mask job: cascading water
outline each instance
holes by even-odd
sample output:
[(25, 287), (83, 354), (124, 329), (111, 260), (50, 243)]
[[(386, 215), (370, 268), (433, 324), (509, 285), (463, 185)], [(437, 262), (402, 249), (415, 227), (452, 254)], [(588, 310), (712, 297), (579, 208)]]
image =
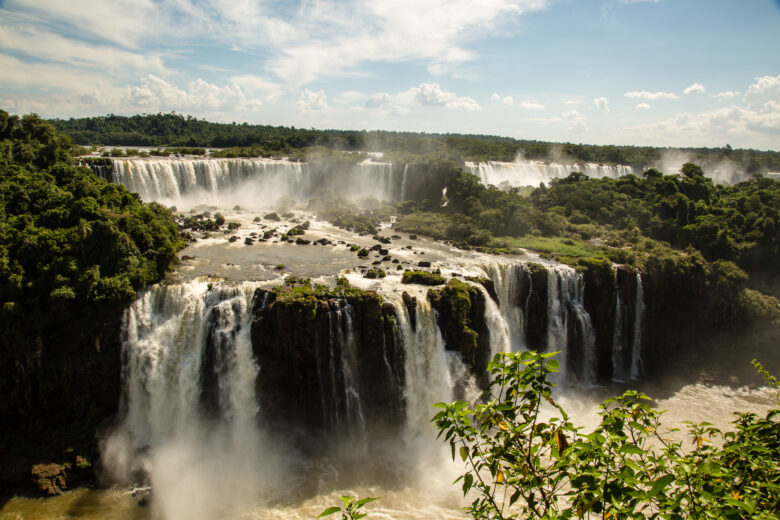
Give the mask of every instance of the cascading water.
[(183, 208), (206, 204), (227, 208), (236, 205), (249, 208), (268, 207), (284, 200), (304, 202), (328, 189), (338, 196), (355, 200), (368, 197), (386, 201), (400, 200), (404, 191), (403, 180), (397, 178), (392, 164), (368, 160), (336, 170), (322, 165), (270, 159), (203, 159), (177, 158), (139, 159), (114, 159), (111, 180), (137, 193), (146, 201), (154, 201)]
[(185, 284), (153, 287), (146, 291), (126, 311), (123, 322), (123, 378), (125, 387), (122, 422), (103, 442), (103, 462), (115, 479), (128, 482), (148, 479), (155, 493), (155, 503), (165, 518), (212, 518), (228, 507), (236, 507), (259, 498), (266, 492), (278, 491), (279, 482), (268, 477), (284, 467), (282, 452), (266, 441), (258, 423), (258, 409), (254, 387), (259, 368), (253, 360), (249, 326), (255, 284), (225, 285), (196, 280)]
[(465, 162), (466, 170), (480, 178), (484, 184), (505, 188), (524, 186), (537, 186), (541, 183), (547, 184), (553, 179), (565, 178), (572, 172), (579, 171), (593, 178), (614, 178), (634, 173), (632, 167), (625, 165), (602, 165), (594, 163), (570, 164), (550, 163), (539, 161), (520, 160), (513, 162), (490, 161), (484, 162)]
[[(581, 385), (593, 385), (597, 379), (597, 360), (595, 348), (595, 336), (590, 317), (583, 305), (584, 283), (582, 276), (570, 267), (562, 265), (548, 267), (548, 319), (547, 348), (561, 351), (560, 358), (561, 372), (567, 381), (570, 376), (574, 376)], [(575, 355), (579, 355), (579, 366), (569, 366), (569, 361)]]
[(625, 328), (623, 306), (624, 306), (621, 292), (621, 288), (618, 283), (617, 270), (615, 273), (615, 293), (614, 322), (612, 344), (612, 367), (613, 371), (612, 380), (616, 382), (625, 382), (626, 378), (626, 372), (625, 368), (626, 358), (626, 346)]
[[(519, 263), (493, 262), (483, 266), (482, 268), (486, 276), (492, 280), (498, 297), (500, 311), (503, 316), (508, 331), (510, 351), (519, 351), (527, 348), (525, 331), (527, 322), (528, 302), (532, 289), (530, 275)], [(528, 283), (528, 294), (524, 301), (520, 301), (521, 297), (521, 281)]]
[(645, 310), (644, 293), (640, 271), (636, 271), (636, 287), (634, 329), (632, 341), (631, 358), (631, 370), (630, 374), (632, 379), (637, 380), (644, 377), (644, 366), (642, 360), (642, 338), (644, 314)]

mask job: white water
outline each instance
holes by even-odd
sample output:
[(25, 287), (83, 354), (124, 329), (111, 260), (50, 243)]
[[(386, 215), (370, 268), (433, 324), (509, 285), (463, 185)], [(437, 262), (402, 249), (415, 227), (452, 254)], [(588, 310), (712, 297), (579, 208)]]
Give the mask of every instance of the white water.
[(247, 208), (269, 208), (287, 201), (306, 203), (310, 197), (322, 196), (328, 189), (336, 196), (355, 201), (368, 197), (383, 201), (398, 200), (403, 190), (400, 185), (404, 179), (397, 179), (392, 163), (367, 160), (339, 171), (327, 171), (318, 165), (285, 160), (253, 159), (134, 158), (113, 160), (112, 180), (139, 194), (143, 200), (156, 202), (181, 209), (204, 205), (228, 208), (238, 205)]
[(592, 178), (615, 178), (634, 173), (633, 169), (626, 165), (602, 165), (594, 163), (575, 163), (567, 164), (527, 160), (518, 160), (514, 162), (489, 161), (485, 162), (465, 162), (467, 171), (479, 177), (485, 185), (493, 185), (504, 189), (513, 187), (526, 186), (537, 186), (541, 183), (549, 184), (552, 179), (559, 179), (567, 177), (571, 172), (581, 172)]
[[(253, 360), (249, 329), (251, 303), (255, 285), (250, 283), (228, 286), (201, 281), (193, 281), (185, 284), (151, 287), (126, 311), (123, 324), (123, 349), (125, 396), (123, 421), (102, 443), (103, 463), (115, 481), (132, 483), (141, 472), (147, 475), (154, 491), (155, 507), (164, 518), (212, 518), (243, 507), (283, 489), (285, 484), (276, 478), (287, 467), (286, 454), (259, 427), (254, 385), (259, 370)], [(207, 342), (213, 347), (213, 371), (217, 378), (218, 419), (210, 422), (201, 412), (202, 388)]]
[(630, 374), (632, 379), (636, 380), (644, 378), (644, 366), (642, 360), (642, 343), (643, 323), (645, 310), (644, 291), (640, 271), (636, 271), (636, 281), (635, 314), (631, 354), (631, 370)]
[[(547, 350), (560, 349), (559, 361), (561, 368), (561, 373), (566, 380), (566, 384), (578, 383), (584, 386), (594, 385), (596, 381), (597, 365), (595, 346), (595, 337), (590, 318), (583, 305), (584, 283), (582, 276), (569, 266), (558, 265), (548, 267), (548, 323)], [(573, 348), (578, 348), (581, 353), (582, 365), (578, 367), (568, 367)], [(569, 339), (570, 321), (572, 318), (579, 344), (571, 345)], [(576, 380), (571, 380), (572, 375)]]

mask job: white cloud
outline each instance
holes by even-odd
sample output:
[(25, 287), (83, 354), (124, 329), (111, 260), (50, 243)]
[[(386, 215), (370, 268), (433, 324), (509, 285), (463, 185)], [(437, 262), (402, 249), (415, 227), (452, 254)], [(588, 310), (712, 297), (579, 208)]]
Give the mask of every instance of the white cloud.
[(296, 108), (300, 112), (306, 113), (324, 110), (328, 108), (326, 97), (323, 90), (319, 90), (315, 92), (305, 88), (301, 93), (300, 99)]
[(610, 112), (609, 104), (608, 100), (604, 97), (600, 97), (593, 100), (594, 106), (601, 111), (606, 112)]
[(720, 92), (715, 94), (711, 94), (710, 97), (720, 100), (728, 100), (738, 96), (741, 93), (738, 91), (723, 91), (725, 92)]
[(141, 80), (141, 85), (128, 88), (124, 100), (129, 104), (147, 111), (170, 110), (185, 112), (207, 113), (212, 112), (257, 111), (263, 103), (259, 100), (247, 98), (240, 86), (234, 83), (222, 87), (212, 84), (200, 79), (190, 82), (184, 90), (154, 75), (148, 75)]
[(65, 64), (81, 69), (85, 68), (94, 69), (99, 68), (102, 75), (109, 71), (115, 73), (130, 73), (137, 76), (136, 72), (162, 74), (165, 68), (160, 55), (154, 53), (144, 54), (128, 51), (111, 46), (90, 44), (66, 38), (54, 33), (25, 24), (0, 24), (0, 47), (7, 52), (13, 51), (32, 57)]
[(389, 93), (381, 92), (370, 95), (365, 102), (366, 107), (378, 107), (389, 104), (393, 102), (393, 97)]
[(776, 103), (780, 103), (780, 75), (775, 77), (771, 76), (765, 76), (756, 78), (754, 83), (750, 85), (743, 98), (748, 107), (759, 110), (766, 104), (771, 102)]
[(541, 110), (545, 108), (546, 107), (542, 104), (537, 103), (528, 101), (524, 101), (519, 104), (520, 108), (521, 107), (528, 110)]
[(477, 58), (477, 54), (462, 45), (467, 42), (495, 32), (513, 22), (526, 10), (544, 8), (548, 0), (494, 0), (478, 3), (468, 0), (402, 0), (391, 2), (315, 0), (302, 4), (291, 23), (301, 32), (279, 47), (280, 55), (271, 62), (270, 69), (291, 84), (304, 84), (324, 75), (350, 73), (363, 62), (405, 62), (423, 60), (431, 74), (448, 73)]
[(577, 105), (581, 103), (581, 101), (572, 99), (573, 100), (566, 100), (564, 103), (567, 105)]
[(622, 3), (624, 4), (643, 3), (657, 3), (661, 0), (619, 0), (621, 4)]
[(649, 110), (651, 107), (651, 105), (643, 102), (636, 105), (636, 109), (645, 110)]
[(443, 90), (438, 83), (423, 83), (418, 87), (411, 89), (406, 93), (412, 95), (414, 100), (421, 105), (428, 106), (437, 106), (455, 109), (461, 109), (471, 111), (481, 110), (481, 106), (473, 99), (468, 97), (460, 97), (453, 93)]
[(673, 93), (662, 92), (636, 91), (625, 92), (624, 96), (630, 98), (635, 98), (652, 100), (663, 99), (678, 99), (679, 96)]
[(706, 88), (702, 85), (698, 83), (694, 83), (685, 89), (683, 93), (686, 95), (698, 93), (702, 93), (706, 92)]
[(491, 96), (491, 101), (499, 102), (506, 106), (513, 106), (515, 103), (514, 98), (511, 96), (502, 97), (497, 93), (494, 92)]
[(562, 114), (562, 119), (569, 122), (568, 131), (574, 133), (581, 133), (587, 130), (587, 118), (583, 116), (576, 110), (571, 110)]
[(280, 98), (284, 91), (283, 86), (276, 82), (270, 81), (264, 77), (248, 74), (243, 75), (235, 75), (229, 77), (230, 82), (240, 87), (247, 95), (254, 96), (260, 96), (268, 102), (275, 103)]

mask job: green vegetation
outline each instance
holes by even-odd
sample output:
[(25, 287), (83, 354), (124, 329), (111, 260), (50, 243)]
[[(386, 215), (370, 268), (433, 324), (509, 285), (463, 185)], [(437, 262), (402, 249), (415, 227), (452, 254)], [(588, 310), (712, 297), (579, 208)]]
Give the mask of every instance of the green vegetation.
[(274, 288), (273, 291), (278, 301), (282, 301), (286, 303), (302, 303), (306, 307), (313, 307), (318, 300), (341, 298), (354, 299), (360, 299), (370, 295), (378, 297), (374, 293), (362, 291), (363, 290), (351, 286), (346, 278), (341, 277), (337, 279), (336, 287), (331, 288), (321, 284), (312, 284), (309, 279), (301, 278), (291, 276), (286, 278), (283, 284)]
[[(134, 146), (210, 147), (227, 148), (212, 154), (221, 157), (253, 157), (288, 156), (295, 160), (309, 156), (307, 149), (321, 150), (325, 147), (335, 150), (357, 151), (370, 149), (384, 151), (394, 160), (409, 163), (409, 155), (435, 155), (441, 158), (478, 161), (487, 160), (511, 161), (519, 156), (540, 160), (567, 160), (596, 163), (627, 164), (639, 171), (656, 163), (668, 149), (647, 147), (553, 143), (485, 135), (436, 134), (408, 132), (323, 130), (230, 123), (214, 123), (172, 113), (125, 116), (116, 115), (51, 121), (58, 130), (69, 136), (78, 144), (92, 144)], [(728, 145), (722, 148), (690, 148), (682, 149), (693, 161), (710, 169), (723, 161), (736, 165), (749, 174), (780, 170), (780, 152), (733, 149)]]
[(601, 423), (591, 433), (583, 433), (553, 399), (549, 375), (558, 371), (558, 362), (549, 358), (554, 355), (529, 352), (500, 354), (489, 364), (490, 386), (477, 406), (462, 401), (436, 404), (441, 410), (432, 418), (441, 437), (451, 446), (453, 460), (458, 456), (467, 465), (467, 472), (457, 479), (465, 495), (471, 491), (476, 497), (467, 509), (474, 519), (568, 518), (775, 519), (780, 511), (780, 409), (771, 410), (764, 418), (748, 413), (738, 415), (732, 431), (722, 432), (707, 423), (689, 425), (687, 435), (692, 443), (672, 439), (660, 424), (661, 412), (650, 407), (649, 397), (631, 390), (600, 405)]
[(341, 496), (340, 498), (343, 503), (343, 508), (335, 506), (325, 510), (317, 517), (320, 518), (336, 513), (341, 513), (341, 520), (358, 520), (365, 517), (367, 514), (360, 511), (366, 504), (379, 499), (374, 497), (371, 497), (360, 499), (350, 496)]
[(135, 298), (137, 291), (161, 279), (176, 260), (176, 252), (183, 245), (170, 211), (157, 204), (143, 204), (136, 195), (119, 186), (98, 179), (86, 168), (73, 166), (69, 156), (70, 140), (56, 132), (49, 124), (34, 115), (17, 118), (0, 110), (0, 303), (0, 332), (5, 349), (27, 349), (33, 338), (48, 334), (49, 328), (62, 326), (64, 322), (86, 336), (105, 321), (117, 319), (122, 309)]
[(375, 269), (370, 269), (365, 273), (364, 278), (373, 279), (379, 279), (384, 278), (388, 275), (383, 269), (379, 268), (373, 268)]
[(407, 284), (416, 284), (432, 286), (437, 285), (441, 285), (445, 283), (445, 278), (439, 273), (435, 273), (416, 270), (405, 270), (402, 276), (402, 283)]

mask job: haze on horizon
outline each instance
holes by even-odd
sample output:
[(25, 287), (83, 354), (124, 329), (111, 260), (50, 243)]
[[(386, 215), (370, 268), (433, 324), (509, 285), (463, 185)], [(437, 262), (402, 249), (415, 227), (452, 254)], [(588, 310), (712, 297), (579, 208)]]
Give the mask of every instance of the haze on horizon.
[(371, 129), (490, 134), (549, 141), (666, 146), (725, 146), (779, 150), (780, 145), (780, 0), (673, 0), (397, 0), (305, 0), (301, 1), (151, 0), (0, 0), (0, 108), (16, 114), (35, 112), (47, 118), (174, 111), (214, 121), (230, 121), (317, 128)]

